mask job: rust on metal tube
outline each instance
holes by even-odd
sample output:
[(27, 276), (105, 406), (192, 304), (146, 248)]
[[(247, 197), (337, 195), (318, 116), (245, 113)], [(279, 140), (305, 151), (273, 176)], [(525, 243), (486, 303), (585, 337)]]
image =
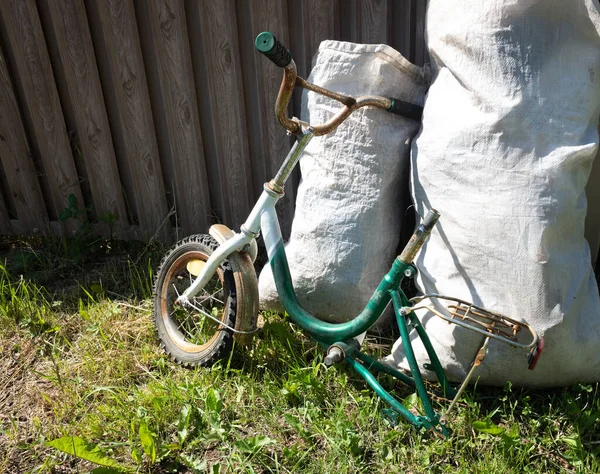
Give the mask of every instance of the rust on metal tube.
[(334, 130), (356, 110), (366, 106), (373, 106), (378, 108), (387, 109), (391, 106), (391, 100), (380, 96), (361, 96), (356, 99), (354, 104), (350, 106), (345, 106), (334, 116), (325, 123), (318, 125), (313, 125), (314, 133), (315, 136), (321, 136), (330, 133)]
[(278, 195), (278, 196), (282, 196), (285, 194), (283, 186), (274, 179), (273, 179), (267, 183), (266, 184), (267, 188)]
[(301, 128), (298, 122), (287, 117), (287, 108), (292, 96), (296, 82), (297, 72), (295, 62), (292, 60), (284, 69), (284, 75), (277, 98), (275, 106), (275, 112), (278, 119), (282, 126), (292, 133), (295, 134), (300, 133)]
[(431, 209), (411, 237), (408, 243), (401, 254), (398, 258), (403, 262), (407, 264), (411, 264), (427, 238), (440, 216), (440, 215), (435, 209)]
[(330, 98), (335, 100), (349, 107), (357, 103), (355, 98), (331, 91), (322, 87), (309, 82), (297, 75), (296, 80), (296, 86), (312, 91)]
[(377, 96), (362, 96), (357, 98), (334, 92), (311, 83), (297, 75), (296, 63), (292, 60), (284, 69), (284, 75), (275, 106), (275, 113), (281, 125), (293, 134), (297, 134), (301, 133), (302, 127), (298, 119), (287, 117), (287, 108), (293, 93), (294, 87), (298, 86), (333, 99), (343, 104), (341, 110), (326, 122), (318, 125), (310, 125), (314, 130), (314, 136), (321, 136), (332, 132), (357, 109), (367, 106), (372, 106), (388, 110), (392, 105), (392, 101), (388, 98)]

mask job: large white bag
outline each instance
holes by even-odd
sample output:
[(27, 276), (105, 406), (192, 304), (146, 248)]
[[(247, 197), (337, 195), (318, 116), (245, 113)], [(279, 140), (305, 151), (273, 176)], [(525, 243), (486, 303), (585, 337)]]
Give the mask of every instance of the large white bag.
[[(534, 372), (528, 370), (524, 353), (492, 340), (485, 363), (475, 372), (481, 383), (498, 385), (510, 380), (517, 385), (548, 386), (600, 380), (600, 301), (584, 233), (586, 198), (584, 191), (598, 143), (597, 123), (600, 110), (600, 18), (598, 0), (430, 0), (426, 25), (429, 51), (433, 62), (433, 81), (426, 100), (422, 130), (412, 148), (412, 192), (419, 213), (435, 207), (442, 216), (417, 262), (421, 270), (418, 283), (423, 292), (457, 296), (514, 318), (526, 319), (545, 339), (547, 345)], [(422, 319), (441, 360), (453, 380), (463, 377), (482, 337), (428, 315)], [(392, 365), (407, 367), (400, 341), (387, 361)], [(417, 359), (428, 360), (422, 345), (415, 341)]]
[[(417, 132), (419, 123), (379, 109), (364, 108), (357, 111), (334, 132), (324, 137), (313, 138), (300, 162), (302, 180), (299, 186), (290, 239), (285, 247), (296, 292), (300, 303), (316, 316), (329, 321), (343, 321), (353, 318), (363, 309), (395, 257), (400, 234), (402, 215), (411, 204), (408, 189), (408, 165), (411, 139)], [(335, 91), (355, 96), (372, 94), (395, 98), (422, 105), (428, 81), (423, 69), (408, 62), (400, 53), (385, 45), (365, 45), (334, 41), (323, 41), (315, 57), (309, 81)], [(338, 102), (305, 90), (302, 100), (302, 119), (311, 123), (325, 122), (341, 106)], [(266, 265), (259, 278), (260, 305), (264, 309), (281, 310), (270, 267)]]

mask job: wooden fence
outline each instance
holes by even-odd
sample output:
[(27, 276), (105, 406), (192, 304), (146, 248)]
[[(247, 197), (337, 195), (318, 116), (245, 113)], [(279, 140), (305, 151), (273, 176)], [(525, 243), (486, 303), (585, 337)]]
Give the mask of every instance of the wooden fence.
[[(268, 29), (290, 47), (301, 75), (307, 76), (312, 56), (323, 39), (390, 44), (416, 63), (424, 62), (423, 25), (425, 2), (418, 0), (32, 0), (0, 0), (0, 234), (70, 233), (77, 229), (86, 209), (96, 217), (98, 230), (122, 238), (146, 239), (156, 236), (164, 240), (204, 230), (218, 220), (234, 227), (240, 226), (265, 182), (273, 175), (291, 143), (275, 119), (272, 111), (282, 72), (253, 50), (253, 40), (257, 33)], [(298, 176), (279, 207), (284, 233), (289, 233)], [(299, 115), (299, 95), (293, 101), (293, 114)], [(81, 210), (74, 219), (63, 218), (76, 209)]]
[[(0, 0), (0, 234), (74, 233), (86, 212), (94, 216), (98, 232), (126, 239), (148, 239), (154, 237), (167, 241), (192, 233), (205, 231), (212, 222), (223, 222), (234, 228), (240, 226), (266, 180), (272, 177), (291, 143), (271, 113), (282, 72), (253, 50), (253, 40), (257, 33), (268, 29), (290, 47), (301, 75), (307, 77), (311, 59), (322, 39), (336, 39), (366, 43), (388, 43), (418, 65), (424, 62), (424, 0)], [(595, 262), (600, 240), (600, 165), (595, 167), (587, 190), (590, 204), (586, 232)], [(290, 181), (278, 210), (284, 235), (290, 232), (298, 175)], [(299, 116), (300, 96), (296, 94), (290, 111)], [(76, 218), (65, 219), (65, 209), (80, 209)]]

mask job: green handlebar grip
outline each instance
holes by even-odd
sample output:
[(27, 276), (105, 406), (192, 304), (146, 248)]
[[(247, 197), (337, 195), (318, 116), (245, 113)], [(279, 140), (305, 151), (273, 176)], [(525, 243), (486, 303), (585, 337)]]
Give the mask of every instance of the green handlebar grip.
[(280, 67), (286, 67), (292, 60), (291, 54), (277, 39), (271, 32), (262, 32), (256, 37), (255, 44), (256, 49), (263, 54), (275, 64)]

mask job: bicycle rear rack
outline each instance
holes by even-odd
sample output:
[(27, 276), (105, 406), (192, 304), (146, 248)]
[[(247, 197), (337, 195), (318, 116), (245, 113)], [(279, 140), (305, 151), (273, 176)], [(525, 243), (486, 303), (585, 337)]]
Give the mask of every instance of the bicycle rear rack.
[[(449, 323), (454, 324), (488, 337), (521, 349), (531, 350), (537, 346), (539, 338), (531, 326), (524, 322), (518, 321), (498, 313), (490, 311), (458, 298), (433, 294), (427, 294), (410, 299), (411, 306), (404, 309), (410, 312), (425, 309)], [(529, 343), (525, 344), (517, 342), (517, 334), (523, 328), (527, 329), (531, 335), (532, 339)], [(438, 301), (451, 302), (445, 308), (440, 305), (433, 303)], [(430, 304), (421, 304), (426, 300), (430, 300)]]
[[(402, 291), (391, 291), (391, 297), (399, 327), (402, 344), (410, 370), (410, 375), (373, 359), (360, 351), (360, 345), (354, 340), (337, 343), (328, 347), (326, 361), (327, 366), (345, 360), (391, 408), (385, 411), (395, 419), (400, 416), (419, 429), (424, 429), (436, 435), (447, 437), (449, 432), (446, 426), (449, 414), (471, 380), (477, 367), (483, 363), (489, 342), (493, 339), (520, 349), (529, 350), (529, 368), (533, 370), (544, 347), (544, 342), (527, 323), (518, 321), (498, 313), (490, 311), (458, 298), (433, 294), (419, 296), (408, 300)], [(446, 321), (482, 335), (483, 339), (478, 347), (465, 378), (457, 389), (450, 386), (440, 362), (424, 328), (415, 312), (425, 310)], [(425, 364), (424, 368), (434, 371), (442, 387), (442, 393), (445, 398), (453, 397), (450, 404), (441, 417), (433, 408), (422, 378), (413, 350), (410, 335), (412, 329), (416, 330), (430, 359), (430, 364)], [(388, 374), (416, 389), (423, 407), (424, 414), (415, 414), (405, 407), (382, 387), (370, 371), (374, 370)], [(523, 344), (517, 340), (517, 336), (523, 329), (528, 330), (532, 341)]]

